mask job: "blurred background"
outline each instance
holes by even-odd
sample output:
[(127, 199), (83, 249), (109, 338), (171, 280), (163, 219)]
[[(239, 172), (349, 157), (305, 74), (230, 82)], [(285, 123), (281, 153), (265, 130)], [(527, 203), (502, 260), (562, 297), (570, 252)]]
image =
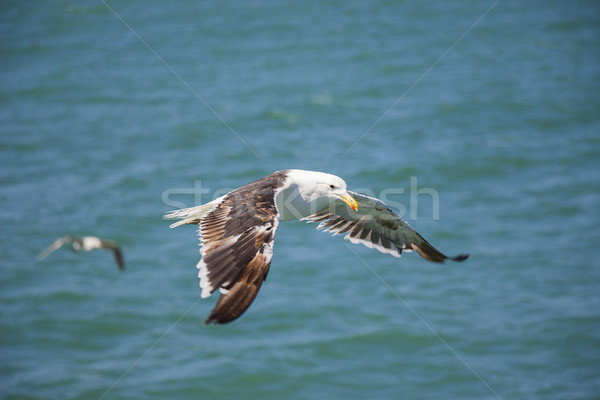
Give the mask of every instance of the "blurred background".
[[(57, 1), (40, 2), (3, 1), (0, 10), (0, 393), (2, 399), (226, 399), (368, 399), (599, 399), (600, 387), (600, 5), (597, 1), (328, 2), (254, 1), (230, 5), (219, 2)], [(345, 178), (350, 187), (395, 193), (387, 199), (404, 205), (408, 222), (447, 255), (470, 251), (472, 258), (461, 264), (434, 265), (408, 252), (400, 260), (316, 231), (315, 226), (291, 221), (279, 227), (270, 275), (253, 305), (237, 322), (223, 326), (203, 325), (218, 296), (201, 300), (195, 265), (199, 257), (194, 226), (170, 230), (161, 216), (178, 205), (192, 206), (285, 167), (327, 171)], [(78, 254), (62, 249), (37, 263), (34, 256), (63, 234), (90, 234), (120, 241), (128, 269), (121, 275), (106, 251)], [(410, 184), (413, 177), (425, 191), (415, 193)]]

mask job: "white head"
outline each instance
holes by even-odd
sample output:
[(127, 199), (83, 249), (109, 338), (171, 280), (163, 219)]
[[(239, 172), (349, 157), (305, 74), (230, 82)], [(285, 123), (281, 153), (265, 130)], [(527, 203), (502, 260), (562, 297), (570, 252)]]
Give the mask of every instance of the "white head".
[(350, 206), (353, 210), (358, 211), (358, 206), (355, 199), (349, 194), (346, 182), (341, 178), (331, 174), (320, 172), (293, 169), (288, 171), (288, 176), (297, 187), (299, 193), (303, 200), (307, 202), (325, 202), (333, 200), (341, 200)]

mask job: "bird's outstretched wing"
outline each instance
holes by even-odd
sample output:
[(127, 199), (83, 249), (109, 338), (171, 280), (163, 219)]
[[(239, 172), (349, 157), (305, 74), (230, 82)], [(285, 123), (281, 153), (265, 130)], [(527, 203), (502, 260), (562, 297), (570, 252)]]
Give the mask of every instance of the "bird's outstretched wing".
[[(275, 179), (269, 176), (233, 191), (214, 202), (211, 206), (180, 210), (167, 216), (171, 218), (182, 218), (184, 223), (199, 224), (199, 234), (201, 238), (201, 258), (197, 265), (202, 297), (208, 297), (219, 288), (221, 296), (206, 321), (220, 324), (230, 322), (239, 317), (252, 303), (268, 273), (272, 257), (274, 236), (279, 222), (279, 217), (275, 202), (276, 187), (264, 184), (264, 179)], [(179, 226), (176, 222), (172, 227)]]
[(399, 258), (403, 251), (416, 251), (427, 260), (435, 262), (442, 262), (447, 259), (461, 261), (467, 258), (469, 254), (463, 254), (453, 257), (446, 256), (430, 244), (405, 221), (391, 210), (386, 204), (379, 199), (349, 190), (350, 195), (358, 202), (358, 211), (354, 211), (341, 201), (332, 202), (329, 207), (303, 219), (308, 222), (319, 222), (318, 229), (335, 234), (346, 234), (345, 238), (354, 243), (359, 243)]
[(113, 240), (101, 239), (101, 247), (105, 248), (111, 251), (113, 254), (118, 267), (121, 272), (125, 271), (125, 266), (124, 262), (123, 253), (119, 245)]
[(40, 253), (38, 255), (36, 258), (39, 261), (43, 259), (66, 244), (78, 240), (78, 238), (70, 235), (66, 235), (58, 239)]

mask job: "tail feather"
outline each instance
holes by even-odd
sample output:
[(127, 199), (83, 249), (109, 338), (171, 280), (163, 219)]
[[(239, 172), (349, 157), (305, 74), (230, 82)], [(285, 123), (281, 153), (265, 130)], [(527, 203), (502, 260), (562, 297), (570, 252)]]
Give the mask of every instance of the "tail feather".
[(222, 201), (223, 197), (222, 197), (203, 205), (187, 208), (172, 211), (165, 214), (163, 218), (166, 219), (180, 219), (180, 220), (170, 225), (170, 228), (174, 228), (186, 224), (199, 224), (203, 216), (214, 208)]

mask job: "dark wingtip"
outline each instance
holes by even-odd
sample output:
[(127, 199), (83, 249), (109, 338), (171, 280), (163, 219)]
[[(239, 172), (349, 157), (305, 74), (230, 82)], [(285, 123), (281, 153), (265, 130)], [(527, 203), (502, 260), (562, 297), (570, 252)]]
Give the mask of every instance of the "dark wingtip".
[(470, 257), (468, 253), (463, 253), (453, 257), (449, 257), (449, 259), (455, 261), (460, 262), (465, 260)]
[(241, 312), (239, 310), (220, 307), (218, 306), (223, 303), (222, 299), (227, 296), (222, 293), (217, 304), (205, 321), (205, 324), (208, 325), (214, 324), (215, 325), (220, 325), (229, 323), (237, 319), (245, 310), (244, 308)]
[(205, 320), (205, 324), (208, 325), (220, 325), (229, 323), (236, 319), (238, 317), (231, 319), (220, 319), (211, 313), (207, 319)]

